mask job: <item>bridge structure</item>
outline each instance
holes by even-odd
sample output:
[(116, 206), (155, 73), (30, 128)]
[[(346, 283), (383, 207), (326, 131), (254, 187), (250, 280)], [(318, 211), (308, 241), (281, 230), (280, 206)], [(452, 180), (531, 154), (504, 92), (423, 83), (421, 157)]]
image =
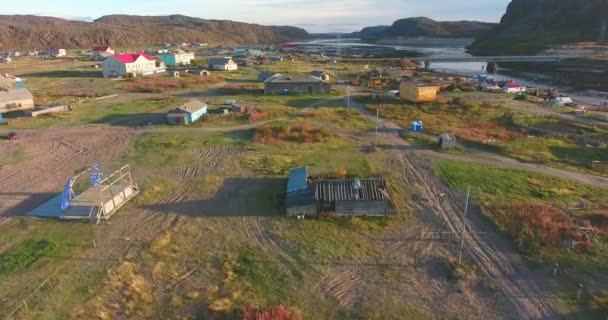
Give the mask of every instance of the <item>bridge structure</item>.
[(487, 63), (487, 71), (494, 74), (498, 69), (498, 63), (517, 62), (543, 62), (558, 63), (564, 60), (568, 60), (581, 58), (583, 56), (569, 55), (517, 55), (515, 56), (481, 56), (459, 57), (442, 56), (430, 57), (424, 57), (410, 58), (411, 61), (424, 64), (425, 69), (430, 69), (431, 63), (460, 63), (483, 62)]

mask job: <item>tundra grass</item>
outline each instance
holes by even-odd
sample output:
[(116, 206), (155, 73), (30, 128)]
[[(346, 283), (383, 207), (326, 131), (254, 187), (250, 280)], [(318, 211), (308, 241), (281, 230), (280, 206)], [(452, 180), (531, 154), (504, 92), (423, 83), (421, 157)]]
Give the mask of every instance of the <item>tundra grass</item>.
[(127, 158), (133, 165), (145, 168), (155, 168), (159, 169), (190, 164), (196, 160), (191, 151), (198, 149), (223, 146), (228, 146), (235, 147), (241, 145), (249, 134), (248, 132), (232, 133), (204, 133), (181, 131), (167, 132), (148, 133), (141, 136), (133, 143)]
[(503, 203), (513, 201), (523, 202), (536, 201), (565, 204), (586, 200), (600, 207), (608, 206), (608, 194), (605, 189), (554, 177), (547, 175), (520, 170), (499, 168), (490, 166), (451, 161), (437, 161), (434, 166), (437, 173), (451, 188), (462, 192), (466, 191), (467, 186), (471, 187), (472, 194), (483, 203)]
[(72, 111), (39, 116), (34, 118), (22, 119), (14, 121), (12, 125), (16, 128), (45, 128), (55, 126), (69, 126), (89, 124), (100, 124), (123, 125), (137, 124), (140, 125), (147, 124), (151, 118), (162, 118), (164, 121), (164, 113), (152, 114), (160, 109), (167, 108), (178, 103), (177, 100), (169, 99), (162, 99), (160, 100), (136, 100), (117, 104), (105, 107), (101, 107), (94, 102), (74, 106)]

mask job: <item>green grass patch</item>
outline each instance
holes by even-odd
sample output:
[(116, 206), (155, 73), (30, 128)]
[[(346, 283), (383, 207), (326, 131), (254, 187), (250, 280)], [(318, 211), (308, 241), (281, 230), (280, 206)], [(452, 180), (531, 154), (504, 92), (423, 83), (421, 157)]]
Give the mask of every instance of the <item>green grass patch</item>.
[(333, 175), (339, 169), (345, 169), (347, 177), (358, 177), (362, 178), (369, 177), (372, 173), (374, 168), (368, 157), (357, 149), (357, 147), (342, 139), (338, 138), (331, 138), (323, 143), (314, 143), (306, 144), (286, 142), (274, 144), (269, 144), (253, 143), (247, 147), (249, 152), (242, 158), (242, 162), (247, 166), (262, 174), (279, 175), (285, 175), (291, 168), (299, 166), (309, 166), (312, 175), (323, 176), (330, 173)]
[(41, 116), (33, 118), (14, 121), (14, 127), (19, 128), (43, 128), (60, 125), (78, 125), (98, 123), (117, 125), (142, 125), (154, 122), (164, 121), (164, 114), (152, 115), (151, 113), (158, 110), (178, 103), (178, 101), (173, 99), (162, 99), (158, 100), (136, 100), (117, 104), (105, 107), (101, 107), (95, 102), (90, 102), (82, 105), (74, 106), (72, 111)]
[(569, 203), (587, 200), (597, 205), (608, 205), (608, 194), (604, 189), (570, 181), (538, 173), (520, 170), (500, 168), (489, 166), (450, 161), (439, 161), (435, 163), (436, 173), (453, 189), (463, 192), (470, 185), (474, 196), (483, 203), (513, 201), (531, 201), (540, 200), (548, 202)]
[(358, 240), (354, 233), (346, 231), (340, 222), (336, 221), (310, 220), (306, 220), (298, 223), (288, 224), (273, 224), (273, 229), (285, 240), (292, 246), (292, 250), (296, 252), (300, 260), (306, 262), (347, 261), (366, 255), (371, 249), (368, 244), (362, 241)]
[(31, 239), (25, 241), (16, 247), (0, 257), (0, 276), (5, 276), (8, 274), (21, 270), (25, 270), (45, 256), (54, 252), (58, 249), (59, 244), (54, 240), (44, 239), (35, 240)]
[(218, 133), (176, 132), (158, 132), (156, 133), (148, 133), (143, 135), (133, 143), (130, 153), (127, 157), (129, 162), (144, 167), (162, 168), (179, 166), (189, 164), (195, 161), (195, 156), (191, 151), (210, 147), (227, 146), (239, 146), (249, 133), (234, 133), (230, 134)]

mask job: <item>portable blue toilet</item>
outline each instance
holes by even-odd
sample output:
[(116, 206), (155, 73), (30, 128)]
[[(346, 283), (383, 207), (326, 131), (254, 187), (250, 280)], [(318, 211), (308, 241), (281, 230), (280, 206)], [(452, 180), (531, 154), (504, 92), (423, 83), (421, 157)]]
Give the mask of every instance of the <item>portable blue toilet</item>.
[(411, 123), (410, 130), (412, 132), (422, 132), (423, 130), (423, 125), (422, 121), (415, 121)]
[(1, 113), (0, 114), (0, 122), (4, 121), (3, 120), (3, 117)]

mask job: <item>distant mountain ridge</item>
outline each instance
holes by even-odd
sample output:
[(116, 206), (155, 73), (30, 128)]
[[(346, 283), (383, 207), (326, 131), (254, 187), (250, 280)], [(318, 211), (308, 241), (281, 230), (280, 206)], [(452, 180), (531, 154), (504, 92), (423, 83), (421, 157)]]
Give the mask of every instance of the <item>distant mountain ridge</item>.
[(511, 54), (540, 52), (554, 45), (588, 41), (598, 41), (602, 36), (602, 29), (605, 37), (608, 24), (608, 0), (512, 0), (498, 27), (489, 34), (481, 37), (471, 46), (470, 51), (476, 54)]
[(414, 17), (397, 20), (391, 26), (373, 26), (364, 28), (360, 31), (352, 34), (353, 36), (363, 38), (388, 38), (411, 37), (475, 37), (480, 36), (493, 29), (498, 24), (485, 22), (469, 21), (438, 21), (425, 17)]
[(224, 20), (208, 20), (181, 15), (153, 16), (111, 15), (101, 17), (91, 22), (68, 20), (59, 18), (28, 15), (0, 15), (0, 50), (10, 50), (43, 49), (48, 47), (87, 48), (97, 45), (110, 45), (118, 47), (125, 47), (148, 46), (163, 42), (177, 43), (182, 42), (206, 42), (227, 45), (271, 43), (279, 43), (287, 41), (307, 39), (311, 37), (306, 30), (300, 28), (288, 26), (267, 26)]

